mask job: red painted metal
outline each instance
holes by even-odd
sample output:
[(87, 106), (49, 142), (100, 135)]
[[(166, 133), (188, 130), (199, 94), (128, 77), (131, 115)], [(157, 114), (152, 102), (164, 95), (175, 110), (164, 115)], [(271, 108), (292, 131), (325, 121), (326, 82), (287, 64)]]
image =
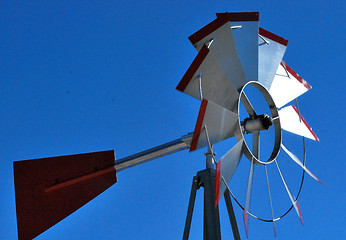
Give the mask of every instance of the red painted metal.
[(34, 238), (77, 210), (114, 184), (117, 180), (116, 175), (114, 150), (107, 151), (55, 157), (13, 162), (14, 174), (17, 216), (18, 234), (19, 240), (25, 240)]
[(237, 22), (256, 21), (259, 21), (259, 12), (227, 12), (223, 13), (216, 13), (217, 18), (224, 18), (228, 20), (226, 21)]
[(203, 98), (201, 105), (195, 128), (193, 135), (193, 137), (191, 143), (190, 152), (196, 150), (197, 148), (199, 137), (201, 130), (203, 126), (202, 126), (206, 110), (208, 102), (208, 100), (204, 99)]
[(312, 87), (311, 85), (300, 76), (291, 68), (283, 61), (281, 61), (281, 62), (286, 70), (292, 75), (302, 84), (308, 89), (311, 89)]
[(244, 223), (246, 232), (246, 236), (248, 239), (248, 232), (249, 228), (248, 223), (248, 215), (245, 209), (244, 208), (243, 215)]
[(268, 38), (285, 46), (289, 45), (288, 44), (288, 40), (277, 35), (262, 28), (259, 28), (259, 34), (264, 37)]
[(195, 44), (228, 22), (233, 22), (254, 21), (258, 21), (259, 19), (259, 13), (257, 12), (241, 12), (231, 13), (225, 12), (227, 13), (217, 13), (217, 19), (216, 19), (190, 36), (189, 38), (190, 42), (194, 45)]
[(300, 115), (300, 118), (307, 128), (311, 133), (315, 139), (315, 140), (319, 142), (320, 141), (316, 134), (314, 133), (312, 129), (308, 124), (301, 114), (298, 112), (297, 108), (293, 105), (291, 105), (297, 114), (299, 117)]
[(176, 88), (178, 90), (182, 92), (184, 92), (185, 89), (200, 66), (206, 57), (208, 55), (209, 51), (208, 47), (204, 45), (199, 52), (186, 72)]
[(190, 36), (188, 38), (193, 45), (197, 43), (205, 37), (207, 36), (222, 26), (227, 22), (227, 19), (225, 18), (218, 18), (216, 19), (205, 26)]
[(302, 217), (301, 211), (298, 201), (296, 201), (296, 204), (298, 209), (300, 221), (301, 221), (302, 225), (304, 225), (304, 223)]

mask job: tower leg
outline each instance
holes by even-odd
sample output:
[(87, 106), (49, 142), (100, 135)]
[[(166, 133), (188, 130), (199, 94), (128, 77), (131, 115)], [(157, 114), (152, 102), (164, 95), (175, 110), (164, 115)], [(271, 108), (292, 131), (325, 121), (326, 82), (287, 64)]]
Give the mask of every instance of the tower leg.
[(199, 176), (195, 176), (193, 179), (192, 187), (191, 188), (191, 192), (190, 196), (188, 210), (185, 225), (183, 237), (183, 240), (187, 240), (189, 238), (189, 234), (190, 230), (192, 217), (194, 206), (196, 195), (196, 193), (200, 186), (199, 187), (200, 182), (199, 180)]
[(235, 240), (240, 240), (240, 236), (238, 228), (237, 223), (234, 212), (230, 196), (228, 192), (229, 191), (225, 191), (224, 193), (224, 197), (228, 213), (232, 229), (233, 235)]
[(220, 240), (221, 238), (220, 226), (219, 211), (218, 207), (219, 206), (215, 207), (215, 170), (211, 169), (207, 169), (197, 173), (193, 180), (187, 215), (185, 225), (183, 240), (187, 240), (189, 236), (190, 229), (193, 212), (196, 194), (197, 190), (202, 186), (204, 189), (204, 235), (203, 240)]
[(204, 240), (220, 240), (221, 238), (219, 211), (218, 206), (215, 206), (215, 170), (210, 168), (202, 171), (202, 176), (201, 178), (203, 183), (204, 189)]

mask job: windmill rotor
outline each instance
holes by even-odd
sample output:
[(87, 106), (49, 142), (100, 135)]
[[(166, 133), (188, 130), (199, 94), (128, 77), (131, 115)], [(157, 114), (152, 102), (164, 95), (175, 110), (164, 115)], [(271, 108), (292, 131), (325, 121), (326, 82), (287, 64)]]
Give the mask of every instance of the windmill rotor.
[[(205, 193), (205, 238), (221, 239), (218, 208), (219, 201), (224, 195), (235, 239), (240, 239), (230, 197), (230, 194), (241, 208), (247, 236), (249, 231), (248, 216), (267, 222), (272, 222), (275, 236), (277, 235), (275, 223), (293, 208), (303, 224), (301, 211), (297, 200), (302, 184), (296, 197), (292, 194), (279, 165), (280, 153), (287, 154), (303, 171), (303, 181), (305, 172), (317, 181), (323, 183), (305, 166), (305, 145), (303, 162), (286, 146), (282, 131), (302, 136), (305, 144), (305, 138), (320, 141), (300, 112), (298, 107), (289, 103), (311, 89), (310, 85), (282, 60), (289, 41), (260, 27), (259, 26), (259, 12), (243, 12), (231, 13), (216, 13), (217, 18), (193, 34), (188, 38), (198, 53), (175, 89), (201, 101), (198, 115), (194, 131), (175, 140), (124, 158), (116, 159), (113, 150), (107, 151), (20, 161), (13, 162), (17, 214), (18, 238), (22, 240), (34, 238), (77, 210), (117, 182), (117, 174), (121, 171), (176, 152), (189, 149), (190, 153), (198, 149), (207, 148), (207, 168), (194, 176), (183, 240), (188, 238), (195, 196), (199, 187), (204, 185)], [(266, 219), (251, 213), (251, 199), (256, 167), (264, 167), (268, 190), (271, 219)], [(292, 205), (281, 217), (275, 217), (275, 203), (272, 199), (269, 174), (267, 168), (272, 163), (276, 168)], [(240, 203), (231, 191), (229, 184), (243, 157), (247, 158), (250, 163), (244, 205)], [(213, 145), (233, 137), (237, 142), (217, 162), (213, 149)], [(274, 133), (271, 135), (273, 144), (269, 156), (263, 157), (261, 153), (261, 135), (270, 131)], [(255, 98), (247, 93), (249, 88), (254, 89), (264, 100), (266, 111), (257, 111)]]
[[(304, 164), (295, 155), (286, 148), (282, 141), (282, 130), (318, 141), (320, 141), (294, 105), (285, 106), (312, 87), (296, 73), (282, 60), (288, 44), (287, 40), (258, 26), (259, 13), (219, 13), (216, 19), (188, 38), (199, 53), (176, 88), (182, 92), (198, 99), (197, 89), (203, 93), (203, 97), (192, 141), (190, 151), (205, 147), (207, 142), (215, 144), (235, 135), (238, 143), (216, 163), (216, 189), (215, 205), (217, 205), (220, 198), (226, 189), (230, 189), (227, 185), (231, 179), (240, 160), (242, 154), (251, 162), (243, 212), (246, 235), (248, 235), (248, 215), (264, 220), (250, 213), (251, 192), (254, 172), (254, 164), (264, 166), (265, 170), (272, 218), (269, 222), (274, 222), (282, 218), (293, 207), (303, 224), (302, 216), (299, 205), (288, 186), (277, 161), (281, 149), (306, 172), (317, 181), (321, 182)], [(275, 164), (292, 205), (290, 209), (279, 218), (275, 218), (274, 213), (267, 167), (271, 162)], [(253, 107), (250, 100), (245, 93), (246, 88), (251, 85), (256, 88), (263, 96), (271, 113), (257, 113)], [(260, 133), (269, 129), (273, 125), (274, 130), (274, 146), (268, 159), (260, 159)], [(240, 114), (240, 104), (242, 104), (249, 116), (242, 121)], [(245, 140), (244, 134), (252, 134), (252, 141)], [(207, 129), (211, 137), (206, 140), (203, 132)], [(274, 232), (276, 237), (276, 229), (274, 223)], [(199, 76), (198, 81), (195, 76)]]

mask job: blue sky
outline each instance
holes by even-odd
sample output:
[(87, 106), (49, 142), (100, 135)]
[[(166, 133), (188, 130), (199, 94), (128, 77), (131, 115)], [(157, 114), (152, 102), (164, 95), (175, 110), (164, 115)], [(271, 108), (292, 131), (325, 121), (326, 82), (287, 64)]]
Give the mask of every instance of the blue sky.
[[(344, 128), (345, 26), (344, 1), (244, 1), (138, 1), (25, 1), (0, 1), (0, 107), (2, 114), (0, 121), (0, 204), (2, 208), (0, 216), (0, 239), (17, 239), (12, 161), (114, 149), (118, 159), (178, 138), (194, 129), (200, 102), (175, 90), (178, 83), (197, 53), (187, 37), (214, 19), (216, 12), (260, 11), (260, 26), (289, 40), (288, 48), (284, 57), (285, 62), (314, 87), (298, 99), (302, 114), (320, 139), (320, 143), (307, 140), (307, 165), (326, 185), (322, 185), (307, 176), (299, 201), (305, 225), (302, 227), (294, 211), (277, 223), (278, 239), (337, 239), (344, 236), (345, 189), (344, 162), (345, 151)], [(91, 202), (41, 235), (36, 239), (178, 239), (182, 237), (191, 185), (193, 176), (205, 167), (204, 149), (191, 153), (184, 151), (120, 172), (116, 184)], [(283, 153), (279, 160), (293, 193), (298, 189), (301, 170)], [(241, 201), (244, 199), (249, 163), (243, 159), (230, 185)], [(201, 189), (198, 193), (191, 230), (190, 239), (202, 239), (203, 214)], [(249, 239), (274, 239), (272, 225), (250, 219)], [(253, 211), (270, 216), (270, 210), (266, 192), (259, 186), (254, 188)], [(273, 180), (272, 187), (277, 189), (274, 205), (279, 215), (290, 203), (280, 181)], [(221, 200), (220, 210), (223, 239), (231, 239), (231, 230), (223, 200)], [(293, 152), (301, 156), (301, 138), (284, 133), (284, 140)], [(219, 158), (235, 144), (233, 139), (215, 147)], [(241, 237), (246, 239), (241, 209), (234, 205)], [(260, 183), (263, 176), (255, 171), (255, 181)]]

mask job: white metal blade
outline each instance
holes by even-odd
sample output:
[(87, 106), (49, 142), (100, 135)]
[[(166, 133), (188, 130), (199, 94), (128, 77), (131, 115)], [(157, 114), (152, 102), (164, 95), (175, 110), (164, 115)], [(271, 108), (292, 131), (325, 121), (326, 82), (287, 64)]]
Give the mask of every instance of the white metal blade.
[[(258, 21), (259, 17), (259, 12), (240, 12), (230, 13), (226, 13), (217, 13), (217, 19), (216, 19), (205, 26), (190, 36), (189, 39), (190, 41), (198, 51), (202, 48), (202, 46), (209, 43), (210, 41), (218, 36), (219, 32), (218, 32), (220, 27), (229, 22), (237, 22)], [(242, 25), (231, 24), (233, 25), (235, 31), (242, 29)]]
[(194, 151), (195, 150), (203, 147), (208, 146), (208, 141), (206, 137), (205, 132), (204, 126), (207, 126), (210, 144), (216, 143), (233, 136), (239, 131), (239, 127), (237, 125), (239, 116), (233, 112), (226, 109), (219, 105), (205, 99), (203, 99), (200, 109), (194, 132), (191, 144), (190, 151)]
[(278, 164), (276, 160), (275, 161), (276, 165), (280, 175), (283, 183), (287, 192), (292, 203), (300, 220), (303, 225), (304, 225), (302, 217), (300, 208), (298, 202), (299, 201), (296, 201), (294, 197), (290, 191), (283, 176)]
[(258, 81), (264, 85), (268, 90), (271, 87), (274, 77), (283, 57), (287, 47), (288, 40), (274, 34), (264, 29), (259, 28), (259, 33), (260, 35), (258, 47), (259, 54), (258, 59), (259, 57)]
[[(258, 80), (258, 13), (254, 12), (252, 13), (227, 13), (217, 14), (218, 18), (189, 37), (190, 40), (199, 52), (189, 68), (178, 85), (177, 89), (200, 100), (200, 85), (203, 93), (203, 98), (210, 100), (232, 111), (236, 111), (239, 92), (248, 80)], [(231, 26), (241, 26), (241, 29), (231, 29)]]
[(313, 178), (317, 181), (323, 184), (323, 182), (318, 178), (305, 166), (303, 164), (299, 159), (297, 156), (296, 156), (291, 152), (282, 144), (281, 145), (282, 149), (289, 155), (294, 162), (295, 162), (302, 168)]
[[(232, 83), (230, 79), (224, 71), (218, 60), (214, 55), (213, 52), (215, 48), (210, 49), (206, 46), (201, 48), (201, 49), (191, 65), (187, 71), (178, 85), (177, 90), (181, 91), (195, 98), (200, 99), (200, 82), (201, 84), (203, 98), (210, 100), (232, 111), (236, 111), (238, 98), (239, 98), (239, 93), (235, 87)], [(219, 46), (213, 44), (211, 44), (217, 47)]]
[(215, 57), (225, 73), (235, 88), (240, 92), (241, 88), (246, 84), (246, 80), (242, 66), (242, 64), (239, 58), (234, 39), (230, 23), (225, 23), (219, 30), (220, 36), (216, 37), (211, 44), (209, 48), (211, 52)]
[(244, 207), (243, 215), (245, 227), (246, 233), (247, 238), (248, 236), (248, 213), (250, 209), (250, 205), (252, 188), (253, 179), (254, 167), (254, 161), (252, 158), (251, 165), (248, 180), (246, 195)]
[(279, 108), (283, 106), (298, 97), (303, 94), (307, 91), (312, 88), (311, 86), (285, 63), (282, 61), (278, 68), (271, 86), (270, 87), (269, 91), (277, 107)]
[[(248, 181), (246, 196), (245, 200), (244, 209), (243, 215), (246, 233), (247, 238), (248, 236), (248, 214), (247, 214), (250, 210), (251, 197), (252, 187), (253, 178), (254, 168), (254, 160), (252, 157)], [(252, 135), (253, 135), (252, 146), (252, 152), (254, 156), (258, 159), (259, 159), (260, 151), (260, 133), (259, 131), (255, 131)]]
[(189, 37), (190, 42), (191, 42), (198, 52), (205, 45), (209, 45), (214, 39), (218, 38), (223, 37), (223, 29), (222, 29), (227, 23), (230, 29), (229, 19), (224, 19), (218, 18), (213, 21), (196, 32)]
[(299, 115), (298, 111), (294, 105), (292, 105), (281, 109), (279, 112), (280, 121), (282, 129), (293, 133), (302, 136), (309, 138), (313, 140), (320, 141), (316, 134), (314, 133), (312, 129), (301, 115), (299, 117)]
[[(246, 80), (234, 41), (230, 23), (228, 21), (206, 37), (206, 39), (213, 37), (211, 41), (201, 47), (199, 53), (195, 59), (179, 84), (177, 89), (187, 94), (197, 98), (199, 97), (197, 87), (202, 89), (203, 97), (227, 108), (233, 110), (235, 107), (239, 95), (238, 93), (245, 84)], [(203, 42), (204, 40), (199, 41)]]
[(267, 183), (269, 198), (271, 210), (271, 213), (273, 221), (273, 226), (275, 238), (277, 235), (276, 227), (275, 223), (274, 218), (274, 213), (272, 201), (270, 187), (269, 178), (267, 169), (267, 165), (264, 165), (265, 169)]
[(216, 164), (216, 184), (215, 201), (215, 205), (216, 207), (218, 203), (220, 198), (224, 193), (226, 189), (226, 185), (222, 182), (222, 176), (225, 180), (227, 185), (230, 182), (233, 175), (238, 165), (243, 153), (243, 144), (244, 140), (242, 138), (236, 145), (223, 156), (222, 157)]
[(234, 38), (238, 52), (239, 57), (241, 61), (246, 78), (247, 81), (258, 81), (258, 35), (259, 31), (258, 14), (256, 19), (254, 15), (246, 19), (246, 18), (233, 21), (231, 23), (232, 26), (242, 26), (242, 28), (234, 30), (233, 33)]

